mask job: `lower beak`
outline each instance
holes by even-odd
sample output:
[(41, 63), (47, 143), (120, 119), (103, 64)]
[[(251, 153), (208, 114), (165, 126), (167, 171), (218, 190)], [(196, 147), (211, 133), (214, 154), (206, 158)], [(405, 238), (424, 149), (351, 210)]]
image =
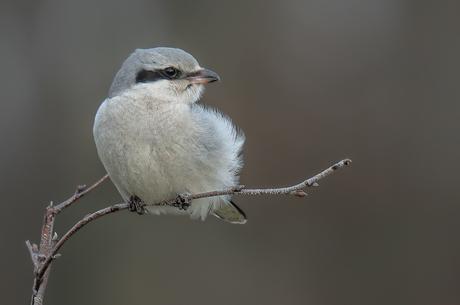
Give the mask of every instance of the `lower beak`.
[(188, 78), (191, 83), (198, 84), (204, 84), (211, 83), (216, 81), (220, 81), (220, 78), (217, 73), (207, 69), (201, 69), (196, 72), (192, 73)]

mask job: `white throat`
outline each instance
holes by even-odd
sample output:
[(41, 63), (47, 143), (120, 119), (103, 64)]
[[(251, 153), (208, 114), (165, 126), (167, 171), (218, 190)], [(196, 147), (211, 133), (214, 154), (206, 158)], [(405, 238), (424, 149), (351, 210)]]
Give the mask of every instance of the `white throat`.
[(180, 82), (176, 82), (165, 80), (161, 80), (150, 83), (137, 83), (134, 87), (130, 89), (132, 95), (132, 93), (136, 92), (135, 95), (152, 98), (158, 101), (170, 103), (190, 104), (194, 103), (200, 99), (204, 91), (204, 85), (200, 84), (191, 84), (188, 86), (184, 86), (184, 84)]

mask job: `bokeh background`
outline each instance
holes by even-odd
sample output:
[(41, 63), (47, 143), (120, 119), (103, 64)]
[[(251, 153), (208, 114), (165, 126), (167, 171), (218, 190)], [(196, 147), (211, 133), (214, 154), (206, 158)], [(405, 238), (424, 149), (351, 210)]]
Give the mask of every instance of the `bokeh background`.
[[(61, 250), (62, 257), (53, 263), (44, 304), (460, 304), (460, 203), (457, 188), (460, 181), (459, 143), (460, 121), (460, 1), (319, 0), (301, 1), (103, 1), (76, 0), (46, 1), (1, 1), (0, 16), (0, 181), (1, 185), (0, 242), (0, 303), (5, 304), (27, 304), (31, 294), (33, 268), (24, 240), (38, 243), (44, 212), (50, 202), (59, 203), (71, 196), (78, 184), (91, 184), (106, 174), (96, 152), (92, 134), (94, 116), (120, 66), (134, 49), (161, 46), (179, 47), (194, 55), (201, 65), (219, 73), (223, 82), (209, 85), (201, 102), (226, 112), (247, 135), (241, 183), (249, 187), (289, 186), (304, 180), (347, 156), (354, 163), (321, 181), (319, 187), (306, 190), (310, 195), (304, 199), (289, 196), (237, 197), (233, 200), (248, 214), (247, 225), (231, 225), (210, 216), (205, 222), (176, 216), (141, 216), (125, 211), (103, 217), (78, 232)], [(109, 180), (57, 217), (56, 229), (61, 236), (84, 215), (122, 200)]]

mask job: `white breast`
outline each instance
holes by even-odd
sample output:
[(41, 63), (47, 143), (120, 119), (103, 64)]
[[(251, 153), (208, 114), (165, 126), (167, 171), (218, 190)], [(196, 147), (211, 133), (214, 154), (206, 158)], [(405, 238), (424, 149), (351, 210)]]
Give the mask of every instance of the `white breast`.
[[(237, 131), (229, 119), (217, 111), (195, 104), (176, 103), (156, 101), (138, 92), (132, 91), (104, 101), (97, 113), (94, 128), (95, 140), (99, 155), (112, 180), (125, 200), (133, 196), (137, 196), (146, 203), (156, 203), (177, 197), (180, 194), (189, 193), (193, 194), (208, 191), (225, 189), (235, 186), (238, 182), (238, 173), (243, 163), (239, 156), (244, 140), (244, 135)], [(154, 214), (167, 213), (189, 214), (193, 218), (200, 217), (204, 219), (208, 213), (218, 209), (228, 198), (217, 197), (195, 200), (186, 212), (173, 207), (152, 207), (147, 210)]]

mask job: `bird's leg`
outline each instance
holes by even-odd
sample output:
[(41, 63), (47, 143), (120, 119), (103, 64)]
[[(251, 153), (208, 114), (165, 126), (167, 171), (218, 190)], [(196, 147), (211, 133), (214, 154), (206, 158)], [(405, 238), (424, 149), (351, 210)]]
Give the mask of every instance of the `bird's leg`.
[(181, 194), (176, 198), (176, 202), (171, 205), (180, 209), (178, 210), (183, 210), (185, 211), (190, 207), (191, 203), (192, 202), (188, 199), (188, 195), (190, 194)]
[(135, 196), (131, 196), (128, 202), (129, 206), (129, 210), (132, 212), (136, 212), (140, 215), (144, 214), (144, 208), (139, 205), (139, 204), (141, 201), (141, 199), (139, 197)]

